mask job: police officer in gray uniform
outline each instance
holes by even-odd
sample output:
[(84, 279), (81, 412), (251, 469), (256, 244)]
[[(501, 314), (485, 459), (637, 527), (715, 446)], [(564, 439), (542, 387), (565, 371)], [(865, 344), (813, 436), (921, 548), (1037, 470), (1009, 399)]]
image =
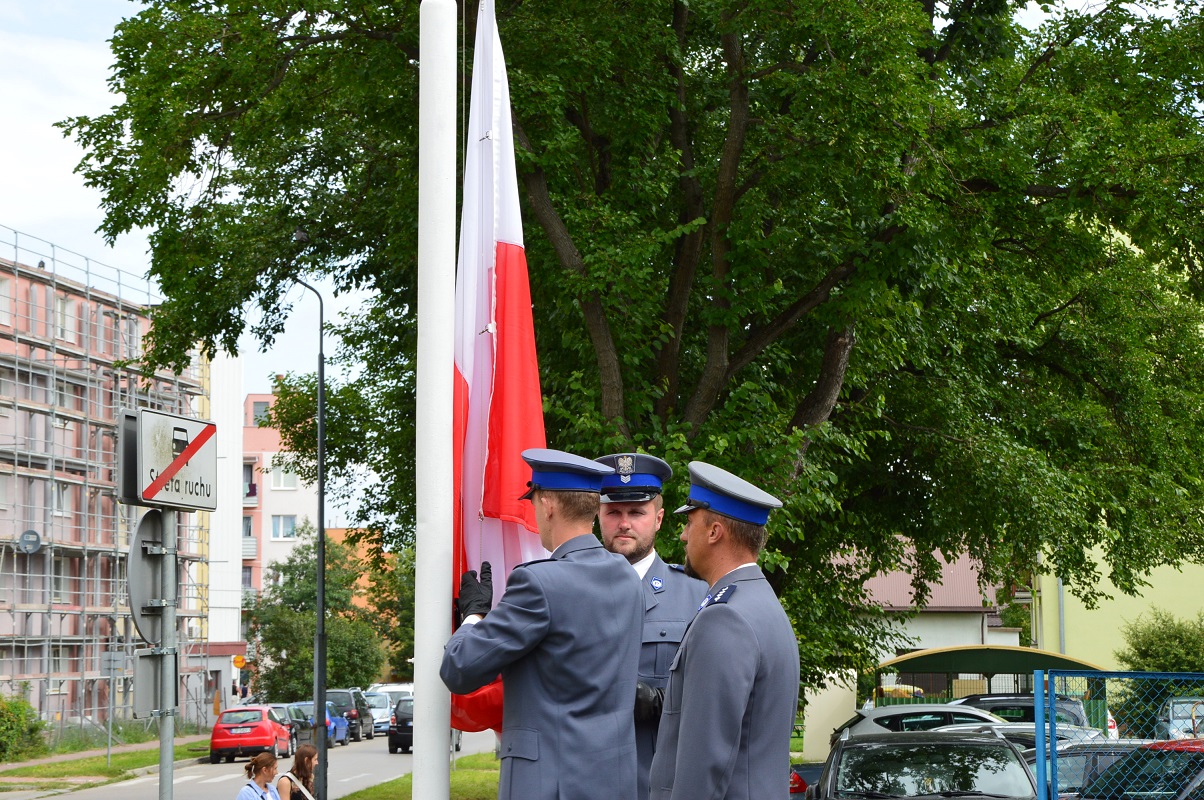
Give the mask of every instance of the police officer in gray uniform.
[(457, 604), (464, 622), (447, 643), (439, 675), (452, 692), (464, 694), (503, 676), (503, 722), (498, 800), (593, 800), (598, 797), (634, 800), (637, 791), (635, 735), (632, 706), (635, 695), (643, 601), (639, 580), (623, 558), (607, 552), (592, 532), (603, 476), (614, 471), (596, 462), (559, 451), (534, 448), (521, 454), (532, 469), (531, 489), (523, 496), (533, 501), (541, 542), (552, 557), (515, 567), (497, 607), (491, 610), (492, 587), (485, 562), (480, 581), (472, 571), (464, 574)]
[(663, 460), (647, 454), (620, 453), (601, 457), (595, 460), (615, 469), (615, 474), (605, 476), (602, 481), (601, 506), (598, 518), (603, 544), (610, 551), (624, 556), (641, 579), (644, 593), (644, 609), (639, 667), (639, 688), (635, 710), (638, 763), (639, 798), (647, 798), (649, 791), (648, 778), (655, 746), (661, 710), (659, 690), (663, 690), (668, 681), (669, 667), (687, 626), (707, 592), (707, 583), (686, 575), (682, 566), (665, 564), (654, 548), (655, 538), (664, 517), (662, 486), (672, 475), (672, 468)]
[(688, 503), (676, 512), (688, 514), (681, 538), (686, 544), (686, 569), (710, 583), (709, 593), (689, 626), (670, 669), (650, 779), (650, 800), (786, 800), (788, 789), (789, 742), (797, 709), (799, 674), (798, 646), (791, 624), (756, 562), (766, 538), (765, 527), (771, 509), (782, 506), (776, 498), (722, 469), (699, 461), (690, 464), (691, 488)]

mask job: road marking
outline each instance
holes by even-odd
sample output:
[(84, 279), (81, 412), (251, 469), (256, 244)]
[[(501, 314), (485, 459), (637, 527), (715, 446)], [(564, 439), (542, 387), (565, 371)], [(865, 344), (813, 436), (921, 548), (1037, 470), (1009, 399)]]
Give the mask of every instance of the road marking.
[(173, 777), (173, 785), (195, 779), (200, 776), (194, 774), (192, 775), (184, 775)]
[(339, 779), (339, 782), (348, 782), (372, 775), (374, 773), (361, 773), (356, 775), (341, 779)]
[(205, 784), (221, 782), (229, 780), (244, 777), (237, 774), (228, 774), (200, 781), (201, 784)]
[(153, 780), (157, 780), (157, 775), (155, 778), (147, 777), (143, 777), (128, 781), (124, 782), (122, 786), (130, 786), (135, 785), (141, 783), (149, 782)]

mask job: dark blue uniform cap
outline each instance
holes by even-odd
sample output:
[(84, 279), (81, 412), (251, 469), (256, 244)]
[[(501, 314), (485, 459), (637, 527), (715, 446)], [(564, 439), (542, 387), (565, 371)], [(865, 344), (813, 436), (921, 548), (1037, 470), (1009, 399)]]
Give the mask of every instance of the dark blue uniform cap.
[(690, 462), (689, 467), (691, 487), (687, 504), (677, 509), (674, 513), (685, 513), (697, 509), (708, 509), (716, 513), (759, 526), (765, 525), (771, 510), (782, 506), (781, 501), (750, 483), (718, 467), (702, 462)]
[(602, 481), (601, 502), (605, 503), (618, 502), (646, 502), (662, 492), (664, 482), (673, 475), (670, 465), (661, 459), (650, 455), (637, 453), (621, 453), (598, 457), (596, 461), (612, 468), (615, 474), (605, 476)]
[(603, 477), (614, 472), (612, 468), (582, 457), (562, 451), (538, 448), (525, 450), (520, 454), (533, 471), (528, 491), (519, 498), (528, 500), (536, 490), (555, 491), (565, 491), (600, 492)]

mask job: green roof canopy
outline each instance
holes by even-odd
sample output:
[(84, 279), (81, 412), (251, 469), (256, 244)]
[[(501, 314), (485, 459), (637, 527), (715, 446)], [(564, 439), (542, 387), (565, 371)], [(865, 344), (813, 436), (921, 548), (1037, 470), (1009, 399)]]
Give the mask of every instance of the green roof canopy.
[(973, 645), (951, 648), (939, 648), (916, 651), (882, 662), (878, 667), (878, 671), (894, 669), (901, 673), (968, 674), (997, 675), (1004, 674), (1030, 674), (1035, 670), (1102, 670), (1099, 666), (1061, 654), (1032, 648), (997, 645)]

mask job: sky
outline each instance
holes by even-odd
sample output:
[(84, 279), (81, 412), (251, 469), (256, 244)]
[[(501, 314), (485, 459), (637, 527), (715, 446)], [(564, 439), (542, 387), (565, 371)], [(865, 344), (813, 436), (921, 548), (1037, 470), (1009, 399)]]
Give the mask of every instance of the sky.
[[(74, 171), (84, 152), (52, 125), (71, 116), (101, 114), (121, 101), (106, 86), (112, 60), (108, 42), (119, 20), (136, 14), (143, 5), (132, 0), (0, 0), (0, 136), (0, 256), (12, 258), (14, 231), (44, 253), (51, 246), (135, 275), (145, 275), (149, 266), (148, 239), (145, 230), (124, 234), (110, 248), (97, 230), (103, 219), (100, 191), (88, 188)], [(270, 392), (271, 376), (279, 372), (314, 372), (317, 364), (317, 301), (311, 293), (298, 287), (287, 294), (293, 310), (286, 330), (270, 353), (261, 354), (248, 336), (241, 343), (245, 393)], [(324, 290), (327, 320), (354, 301), (334, 298), (327, 285), (318, 284)], [(324, 347), (328, 355), (334, 352), (334, 343), (328, 340)]]

